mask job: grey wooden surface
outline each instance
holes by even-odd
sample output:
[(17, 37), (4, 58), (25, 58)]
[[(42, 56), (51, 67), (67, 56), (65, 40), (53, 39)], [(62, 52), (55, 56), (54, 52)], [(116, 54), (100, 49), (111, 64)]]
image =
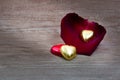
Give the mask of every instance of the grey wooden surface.
[[(120, 0), (0, 0), (0, 80), (120, 80)], [(102, 25), (107, 29), (107, 33), (104, 39), (99, 46), (92, 56), (88, 57), (89, 56), (79, 55), (75, 59), (71, 61), (67, 61), (59, 57), (52, 55), (49, 50), (50, 50), (51, 46), (59, 43), (63, 43), (59, 35), (60, 33), (60, 22), (63, 16), (70, 12), (75, 12), (79, 14), (79, 15), (92, 21), (96, 21)]]

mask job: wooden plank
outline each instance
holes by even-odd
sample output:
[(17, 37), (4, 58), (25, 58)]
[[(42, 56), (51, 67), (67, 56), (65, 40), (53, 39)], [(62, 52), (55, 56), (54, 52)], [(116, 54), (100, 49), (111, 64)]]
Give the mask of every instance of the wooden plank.
[[(0, 80), (120, 80), (120, 45), (119, 40), (120, 42), (120, 35), (119, 37), (120, 31), (120, 8), (119, 10), (120, 4), (120, 0), (106, 0), (102, 1), (98, 0), (63, 0), (0, 0)], [(59, 43), (63, 43), (62, 39), (60, 37), (60, 22), (63, 16), (70, 12), (75, 12), (82, 16), (83, 17), (88, 19), (92, 21), (96, 21), (102, 25), (104, 25), (107, 30), (107, 33), (104, 39), (99, 46), (92, 56), (88, 57), (89, 56), (79, 55), (78, 54), (77, 58), (71, 61), (67, 61), (59, 57), (55, 56), (50, 53), (50, 50), (51, 46)]]

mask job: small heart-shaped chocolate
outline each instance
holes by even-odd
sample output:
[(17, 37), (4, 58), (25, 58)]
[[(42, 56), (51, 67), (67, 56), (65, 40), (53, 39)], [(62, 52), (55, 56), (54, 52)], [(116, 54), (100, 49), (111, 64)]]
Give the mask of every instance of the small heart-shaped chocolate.
[(60, 50), (61, 53), (64, 58), (68, 60), (71, 60), (76, 57), (76, 48), (74, 46), (64, 45), (63, 45)]
[(62, 44), (59, 44), (52, 46), (51, 51), (52, 54), (65, 58), (67, 60), (71, 60), (75, 58), (76, 56), (76, 48), (74, 46)]
[(82, 35), (84, 41), (86, 42), (93, 37), (94, 33), (92, 30), (83, 30), (81, 35)]
[(58, 44), (51, 47), (51, 53), (57, 56), (61, 56), (60, 57), (62, 56), (60, 50), (63, 45), (66, 45), (64, 44)]

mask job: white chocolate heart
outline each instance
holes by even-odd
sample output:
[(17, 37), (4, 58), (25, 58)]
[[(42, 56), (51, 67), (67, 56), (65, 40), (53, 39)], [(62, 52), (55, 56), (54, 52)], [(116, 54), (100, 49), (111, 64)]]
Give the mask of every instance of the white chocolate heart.
[(68, 60), (71, 60), (76, 57), (76, 48), (74, 46), (64, 45), (63, 45), (60, 50), (61, 53), (64, 58)]
[(82, 32), (82, 36), (84, 41), (88, 41), (89, 39), (93, 37), (94, 33), (92, 30), (83, 30)]

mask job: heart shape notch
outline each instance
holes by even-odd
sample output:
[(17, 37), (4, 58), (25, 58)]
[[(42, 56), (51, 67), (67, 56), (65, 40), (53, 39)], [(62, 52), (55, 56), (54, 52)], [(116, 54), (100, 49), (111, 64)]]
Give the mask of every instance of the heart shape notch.
[(61, 24), (61, 37), (66, 44), (68, 45), (72, 45), (76, 47), (77, 51), (78, 54), (89, 55), (91, 55), (95, 50), (100, 43), (103, 39), (106, 33), (106, 31), (104, 27), (95, 22), (90, 22), (86, 19), (83, 18), (79, 16), (75, 13), (70, 13), (68, 14), (62, 19)]

